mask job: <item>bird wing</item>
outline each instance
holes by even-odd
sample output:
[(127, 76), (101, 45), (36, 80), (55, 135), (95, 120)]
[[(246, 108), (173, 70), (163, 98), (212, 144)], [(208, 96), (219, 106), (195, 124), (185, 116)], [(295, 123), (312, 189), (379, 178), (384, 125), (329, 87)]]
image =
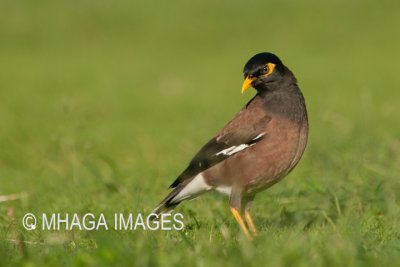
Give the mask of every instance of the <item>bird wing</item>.
[(250, 102), (214, 137), (207, 143), (203, 146), (190, 162), (188, 167), (184, 170), (170, 186), (170, 188), (174, 188), (186, 180), (190, 179), (198, 174), (222, 161), (262, 140), (266, 133), (265, 131), (268, 123), (272, 118), (265, 113), (265, 110), (261, 109), (256, 106), (249, 106)]

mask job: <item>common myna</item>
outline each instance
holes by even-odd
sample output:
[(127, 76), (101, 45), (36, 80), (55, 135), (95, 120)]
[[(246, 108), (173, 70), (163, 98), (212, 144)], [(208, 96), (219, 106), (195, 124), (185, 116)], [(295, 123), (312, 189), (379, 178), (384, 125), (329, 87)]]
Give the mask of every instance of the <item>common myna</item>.
[(306, 147), (308, 132), (308, 121), (305, 101), (293, 74), (281, 61), (277, 56), (271, 53), (259, 53), (252, 57), (244, 67), (244, 81), (242, 87), (242, 93), (251, 87), (255, 88), (256, 94), (225, 127), (221, 130), (196, 154), (187, 167), (169, 187), (173, 189), (169, 194), (155, 209), (153, 213), (158, 214), (170, 211), (183, 201), (195, 198), (201, 194), (214, 189), (229, 196), (230, 207), (234, 217), (244, 232), (247, 238), (251, 239), (250, 231), (255, 236), (256, 229), (249, 213), (249, 207), (256, 194), (278, 182), (294, 168), (300, 159)]

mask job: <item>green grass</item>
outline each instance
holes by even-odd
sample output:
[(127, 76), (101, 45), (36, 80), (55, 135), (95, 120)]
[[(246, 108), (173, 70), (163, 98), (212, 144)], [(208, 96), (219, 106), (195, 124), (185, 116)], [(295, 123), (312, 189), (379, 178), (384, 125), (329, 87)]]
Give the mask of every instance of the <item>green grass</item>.
[[(20, 200), (0, 202), (0, 265), (47, 266), (71, 265), (76, 266), (335, 266), (394, 266), (400, 264), (400, 74), (399, 2), (392, 1), (291, 1), (167, 1), (163, 3), (127, 1), (17, 1), (4, 0), (0, 7), (0, 196), (27, 191), (29, 196)], [(88, 213), (111, 215), (115, 212), (149, 213), (168, 191), (167, 187), (186, 165), (196, 151), (251, 98), (252, 93), (240, 94), (243, 65), (250, 56), (261, 51), (273, 51), (295, 72), (307, 101), (310, 120), (310, 136), (306, 153), (297, 167), (285, 180), (257, 196), (252, 212), (260, 234), (252, 243), (246, 242), (230, 213), (227, 199), (216, 194), (209, 194), (180, 206), (177, 210), (185, 215), (185, 231), (25, 231), (20, 221), (25, 213)]]

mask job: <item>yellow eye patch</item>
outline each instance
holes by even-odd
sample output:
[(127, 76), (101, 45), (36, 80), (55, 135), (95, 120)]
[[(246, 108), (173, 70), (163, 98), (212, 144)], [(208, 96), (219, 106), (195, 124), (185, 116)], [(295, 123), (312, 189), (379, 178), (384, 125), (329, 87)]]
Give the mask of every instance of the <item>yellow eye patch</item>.
[(273, 72), (276, 65), (272, 63), (268, 63), (265, 65), (266, 71), (263, 75), (264, 76), (268, 76)]

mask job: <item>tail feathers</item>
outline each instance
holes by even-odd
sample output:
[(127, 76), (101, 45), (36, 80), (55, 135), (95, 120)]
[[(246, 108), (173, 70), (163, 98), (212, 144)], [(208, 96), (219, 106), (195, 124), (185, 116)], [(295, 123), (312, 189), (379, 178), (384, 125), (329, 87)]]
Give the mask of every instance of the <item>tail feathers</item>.
[(177, 185), (158, 206), (151, 212), (157, 215), (169, 212), (177, 206), (181, 202), (185, 200), (190, 200), (213, 188), (205, 182), (204, 176), (200, 173), (194, 177), (183, 182)]
[(183, 188), (184, 187), (178, 186), (168, 194), (152, 212), (153, 213), (158, 215), (163, 213), (167, 213), (169, 212), (177, 206), (180, 202), (181, 201), (176, 202), (172, 202), (175, 196), (177, 196), (179, 193)]

